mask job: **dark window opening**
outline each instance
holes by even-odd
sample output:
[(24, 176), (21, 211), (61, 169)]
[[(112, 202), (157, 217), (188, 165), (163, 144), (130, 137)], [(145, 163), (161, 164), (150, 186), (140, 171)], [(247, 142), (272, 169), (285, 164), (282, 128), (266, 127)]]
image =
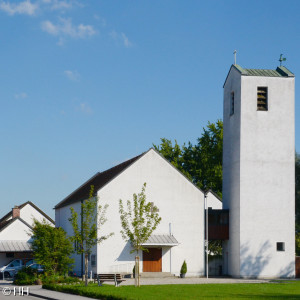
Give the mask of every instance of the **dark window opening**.
[(258, 87), (257, 90), (257, 110), (262, 111), (267, 111), (268, 109), (268, 92), (267, 87)]
[(283, 242), (277, 242), (277, 251), (285, 251), (285, 243)]
[(92, 254), (94, 255), (91, 255), (91, 266), (96, 266), (96, 255)]
[(234, 113), (234, 92), (232, 92), (231, 95), (230, 110), (230, 115), (233, 115)]
[(14, 258), (14, 253), (12, 252), (7, 252), (6, 255), (7, 258)]

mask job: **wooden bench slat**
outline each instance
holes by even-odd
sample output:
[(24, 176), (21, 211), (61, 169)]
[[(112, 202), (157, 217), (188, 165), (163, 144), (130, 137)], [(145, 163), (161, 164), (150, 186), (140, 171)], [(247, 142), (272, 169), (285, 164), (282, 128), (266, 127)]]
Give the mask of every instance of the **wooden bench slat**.
[(123, 280), (121, 274), (94, 274), (94, 282), (98, 281), (98, 285), (102, 285), (103, 282), (107, 281), (111, 281), (115, 282), (115, 286), (119, 286), (120, 283), (126, 280), (124, 278)]

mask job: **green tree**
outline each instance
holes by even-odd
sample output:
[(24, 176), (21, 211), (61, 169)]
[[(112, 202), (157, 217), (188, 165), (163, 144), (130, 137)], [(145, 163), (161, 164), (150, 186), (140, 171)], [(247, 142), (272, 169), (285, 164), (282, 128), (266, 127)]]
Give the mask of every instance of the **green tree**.
[(146, 183), (144, 183), (141, 193), (137, 194), (133, 194), (133, 204), (129, 199), (127, 202), (127, 210), (125, 210), (122, 199), (119, 200), (119, 210), (122, 229), (121, 232), (123, 239), (131, 242), (133, 249), (130, 253), (136, 252), (137, 253), (135, 261), (135, 285), (139, 287), (139, 258), (138, 254), (140, 250), (144, 251), (148, 251), (147, 249), (143, 248), (142, 244), (146, 242), (161, 221), (161, 219), (159, 216), (157, 207), (151, 202), (147, 202), (146, 199), (145, 188), (146, 190)]
[(210, 240), (208, 245), (208, 249), (209, 253), (208, 252), (209, 258), (212, 258), (222, 256), (222, 241), (220, 240)]
[(155, 149), (159, 151), (162, 155), (185, 175), (195, 184), (200, 188), (204, 190), (211, 189), (220, 196), (222, 196), (222, 168), (223, 134), (223, 123), (220, 119), (215, 123), (208, 123), (207, 127), (203, 129), (203, 133), (194, 146), (190, 141), (186, 147), (185, 143), (181, 148), (175, 140), (175, 145), (173, 146), (171, 141), (162, 137), (160, 146), (153, 145)]
[(185, 167), (185, 161), (183, 155), (183, 153), (184, 145), (182, 150), (175, 139), (175, 145), (173, 147), (172, 141), (165, 138), (161, 138), (161, 145), (157, 146), (153, 144), (153, 147), (159, 152), (174, 166), (179, 170), (188, 178), (192, 181), (192, 177), (189, 171)]
[(112, 233), (105, 235), (99, 237), (98, 234), (102, 226), (107, 220), (105, 216), (108, 206), (107, 204), (102, 207), (101, 205), (98, 205), (98, 197), (94, 197), (94, 186), (91, 186), (89, 198), (81, 203), (80, 223), (79, 225), (78, 218), (78, 214), (73, 207), (70, 208), (71, 212), (71, 216), (69, 220), (72, 226), (74, 234), (71, 239), (77, 246), (74, 251), (78, 254), (84, 254), (85, 276), (85, 284), (87, 287), (88, 281), (88, 258), (91, 253), (92, 248), (96, 245), (102, 242), (114, 234)]
[(300, 256), (300, 233), (298, 232), (296, 232), (296, 236), (295, 240), (296, 244), (296, 256)]
[(72, 267), (73, 261), (70, 257), (73, 249), (72, 244), (70, 240), (67, 236), (65, 231), (61, 227), (57, 228), (53, 227), (45, 222), (41, 223), (36, 220), (35, 219), (34, 224), (32, 231), (33, 233), (32, 239), (33, 238), (32, 246), (33, 254), (34, 259), (40, 264), (44, 265), (45, 272), (49, 274), (59, 274), (61, 275), (67, 273)]

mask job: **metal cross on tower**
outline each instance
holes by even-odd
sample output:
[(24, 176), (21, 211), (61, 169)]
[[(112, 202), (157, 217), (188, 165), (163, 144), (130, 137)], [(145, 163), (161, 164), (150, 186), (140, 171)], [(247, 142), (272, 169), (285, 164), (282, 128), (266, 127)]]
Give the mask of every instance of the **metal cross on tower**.
[(236, 65), (236, 55), (237, 51), (235, 49), (233, 53), (234, 55), (234, 65)]
[(286, 59), (286, 58), (283, 57), (283, 54), (280, 54), (280, 60), (279, 58), (280, 66), (282, 66), (282, 62), (287, 60)]

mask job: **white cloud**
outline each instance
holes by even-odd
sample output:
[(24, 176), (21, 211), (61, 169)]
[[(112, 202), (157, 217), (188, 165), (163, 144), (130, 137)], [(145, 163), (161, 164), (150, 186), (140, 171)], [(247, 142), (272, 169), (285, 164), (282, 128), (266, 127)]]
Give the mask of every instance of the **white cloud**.
[(24, 92), (20, 92), (22, 93), (15, 94), (15, 98), (18, 99), (24, 99), (28, 97), (28, 95)]
[(41, 23), (41, 28), (46, 32), (52, 35), (57, 36), (68, 36), (74, 38), (85, 38), (90, 37), (96, 34), (96, 30), (94, 29), (92, 25), (87, 25), (81, 24), (77, 25), (73, 25), (71, 19), (60, 18), (60, 19), (59, 23), (55, 24), (48, 20)]
[(60, 10), (71, 9), (74, 5), (75, 4), (79, 5), (77, 6), (82, 6), (77, 1), (73, 0), (40, 0), (48, 9), (55, 10)]
[(52, 6), (50, 8), (53, 10), (63, 10), (72, 8), (72, 2), (68, 1), (58, 0), (53, 0), (48, 3)]
[(132, 44), (129, 40), (127, 36), (123, 33), (121, 33), (121, 38), (122, 36), (124, 46), (127, 48), (131, 47), (132, 45)]
[(58, 35), (59, 31), (59, 28), (51, 22), (49, 21), (46, 21), (42, 22), (42, 30), (43, 30), (52, 35)]
[(80, 79), (80, 75), (77, 71), (65, 70), (64, 73), (68, 79), (72, 80), (73, 81), (78, 81)]
[(126, 48), (128, 48), (132, 46), (132, 44), (129, 40), (127, 36), (122, 32), (120, 34), (118, 33), (114, 30), (112, 31), (111, 31), (109, 35), (110, 35), (110, 37), (118, 43), (122, 43)]
[(80, 103), (79, 108), (78, 106), (79, 111), (81, 111), (83, 113), (88, 114), (92, 114), (93, 111), (92, 110), (90, 106), (86, 103)]
[(12, 16), (16, 14), (22, 14), (31, 16), (35, 14), (38, 7), (37, 3), (31, 3), (31, 1), (29, 0), (25, 0), (27, 1), (20, 2), (16, 4), (8, 2), (2, 1), (0, 3), (0, 10), (1, 10)]

